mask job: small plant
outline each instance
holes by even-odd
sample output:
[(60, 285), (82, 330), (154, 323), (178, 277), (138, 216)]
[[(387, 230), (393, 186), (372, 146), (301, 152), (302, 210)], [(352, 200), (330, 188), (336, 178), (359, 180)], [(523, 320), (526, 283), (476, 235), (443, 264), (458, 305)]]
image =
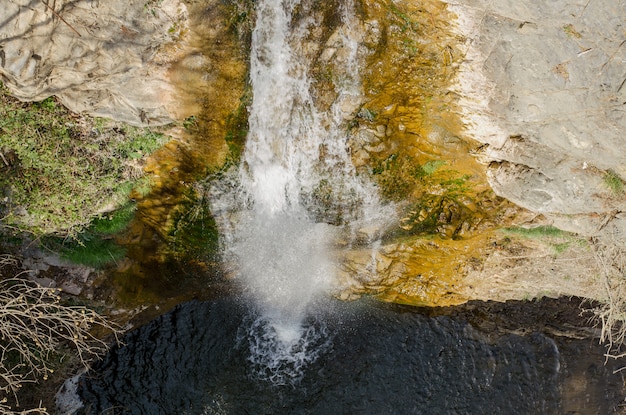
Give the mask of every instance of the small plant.
[(569, 37), (579, 39), (583, 36), (579, 33), (579, 32), (575, 30), (573, 25), (572, 24), (568, 24), (564, 26), (563, 25), (563, 30)]
[(431, 175), (436, 172), (439, 168), (445, 165), (447, 163), (443, 160), (432, 160), (427, 162), (421, 167), (423, 171), (426, 175)]
[(419, 28), (419, 23), (411, 18), (408, 14), (402, 11), (392, 4), (390, 7), (391, 14), (396, 17), (402, 32), (404, 32), (408, 30), (415, 31)]
[(197, 117), (193, 115), (188, 117), (183, 121), (183, 126), (185, 130), (191, 130), (196, 129), (198, 128), (198, 124)]
[(604, 173), (603, 180), (605, 185), (610, 191), (614, 196), (618, 196), (624, 194), (624, 181), (612, 170), (608, 170)]

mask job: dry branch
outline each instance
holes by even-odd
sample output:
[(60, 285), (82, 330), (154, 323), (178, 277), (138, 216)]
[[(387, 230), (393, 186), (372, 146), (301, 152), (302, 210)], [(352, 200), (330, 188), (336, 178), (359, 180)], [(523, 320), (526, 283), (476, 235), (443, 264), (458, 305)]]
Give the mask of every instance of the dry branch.
[(601, 327), (600, 341), (607, 344), (606, 358), (621, 358), (626, 356), (624, 349), (626, 345), (626, 251), (617, 244), (613, 243), (594, 240), (592, 246), (596, 262), (601, 273), (607, 297), (606, 303), (593, 311)]
[[(11, 278), (0, 281), (0, 395), (13, 397), (14, 404), (19, 406), (18, 391), (26, 384), (46, 380), (54, 370), (53, 360), (61, 356), (64, 349), (70, 350), (77, 355), (83, 365), (87, 366), (89, 359), (107, 350), (107, 343), (91, 334), (92, 328), (99, 327), (108, 330), (117, 337), (119, 330), (106, 319), (94, 311), (85, 307), (62, 305), (58, 289), (43, 287), (37, 284), (17, 278)], [(47, 414), (43, 407), (31, 411), (17, 411), (11, 408), (6, 397), (0, 404), (0, 415), (36, 413)]]
[(47, 1), (42, 0), (42, 3), (58, 18), (80, 37), (81, 37), (81, 34), (70, 24), (60, 15), (55, 11), (53, 7), (49, 6), (46, 2)]

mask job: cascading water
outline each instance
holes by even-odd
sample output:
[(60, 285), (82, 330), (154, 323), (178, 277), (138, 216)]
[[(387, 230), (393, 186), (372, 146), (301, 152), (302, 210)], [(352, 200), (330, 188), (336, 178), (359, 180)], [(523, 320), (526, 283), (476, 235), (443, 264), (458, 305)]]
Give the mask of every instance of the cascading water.
[[(394, 215), (382, 208), (372, 185), (356, 175), (347, 146), (347, 119), (354, 116), (362, 95), (358, 68), (357, 27), (350, 0), (342, 5), (342, 22), (336, 33), (342, 52), (343, 75), (335, 85), (337, 96), (332, 106), (325, 111), (318, 110), (314, 101), (309, 73), (312, 64), (305, 53), (306, 38), (315, 21), (301, 12), (308, 6), (296, 0), (261, 0), (256, 3), (257, 22), (252, 37), (250, 75), (254, 99), (249, 109), (249, 133), (238, 176), (239, 191), (234, 198), (231, 191), (214, 201), (213, 210), (222, 226), (225, 259), (236, 264), (236, 273), (261, 314), (244, 336), (251, 337), (251, 361), (258, 375), (281, 383), (301, 377), (300, 368), (313, 358), (326, 342), (318, 342), (324, 331), (323, 327), (305, 324), (307, 314), (320, 296), (331, 289), (336, 266), (330, 248), (340, 234), (354, 235), (357, 229), (383, 223)], [(299, 18), (294, 18), (295, 8), (299, 8)], [(311, 350), (311, 344), (316, 344), (317, 350)]]

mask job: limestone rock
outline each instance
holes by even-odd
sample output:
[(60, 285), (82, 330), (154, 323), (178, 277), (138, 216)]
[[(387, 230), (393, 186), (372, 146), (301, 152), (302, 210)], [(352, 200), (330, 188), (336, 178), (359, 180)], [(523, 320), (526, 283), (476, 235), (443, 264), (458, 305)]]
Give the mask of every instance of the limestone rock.
[(40, 101), (54, 94), (71, 110), (116, 119), (137, 125), (169, 123), (175, 110), (172, 96), (173, 90), (168, 79), (168, 66), (171, 56), (164, 52), (164, 46), (174, 43), (185, 27), (187, 18), (185, 5), (178, 0), (164, 0), (157, 5), (143, 0), (69, 1), (42, 2), (26, 0), (8, 0), (0, 11), (0, 71), (1, 79), (16, 97), (28, 101)]
[[(610, 195), (602, 175), (609, 170), (626, 180), (626, 143), (623, 139), (626, 123), (624, 108), (626, 101), (624, 62), (626, 56), (624, 22), (626, 3), (604, 0), (590, 2), (566, 0), (519, 1), (511, 0), (449, 0), (448, 6), (457, 16), (456, 31), (466, 38), (465, 62), (460, 66), (454, 91), (460, 95), (460, 111), (470, 136), (486, 145), (478, 156), (489, 165), (489, 180), (496, 193), (528, 209), (547, 215), (560, 226), (590, 235), (598, 233), (599, 229), (593, 224), (597, 216), (626, 210), (625, 193)], [(618, 232), (617, 238), (626, 244), (626, 224), (618, 214), (612, 216), (612, 226), (602, 228)], [(567, 215), (577, 215), (567, 225)]]

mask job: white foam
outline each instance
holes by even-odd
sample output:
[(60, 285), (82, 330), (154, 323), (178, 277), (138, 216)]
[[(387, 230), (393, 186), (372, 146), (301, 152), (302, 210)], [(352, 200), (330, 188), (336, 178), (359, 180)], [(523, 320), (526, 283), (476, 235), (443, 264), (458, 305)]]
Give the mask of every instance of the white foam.
[[(253, 101), (249, 109), (249, 132), (238, 175), (238, 190), (217, 190), (212, 192), (217, 199), (212, 202), (212, 209), (221, 230), (225, 258), (233, 267), (232, 271), (262, 315), (248, 332), (252, 363), (259, 377), (279, 383), (288, 383), (299, 377), (303, 366), (317, 357), (320, 332), (303, 325), (313, 303), (331, 289), (336, 266), (330, 247), (341, 233), (356, 236), (360, 229), (382, 229), (392, 216), (390, 209), (382, 207), (374, 185), (356, 173), (347, 143), (348, 135), (346, 108), (358, 109), (362, 95), (358, 56), (358, 38), (362, 35), (350, 1), (342, 4), (342, 23), (335, 33), (333, 47), (342, 50), (340, 62), (347, 70), (335, 87), (339, 96), (329, 110), (322, 112), (315, 106), (308, 71), (310, 66), (305, 53), (299, 53), (309, 34), (310, 19), (292, 21), (291, 12), (299, 1), (259, 0), (256, 4), (257, 23), (252, 35), (250, 76), (253, 92)], [(335, 220), (323, 214), (330, 209), (314, 197), (322, 185), (341, 219)], [(381, 233), (373, 232), (371, 242)]]

